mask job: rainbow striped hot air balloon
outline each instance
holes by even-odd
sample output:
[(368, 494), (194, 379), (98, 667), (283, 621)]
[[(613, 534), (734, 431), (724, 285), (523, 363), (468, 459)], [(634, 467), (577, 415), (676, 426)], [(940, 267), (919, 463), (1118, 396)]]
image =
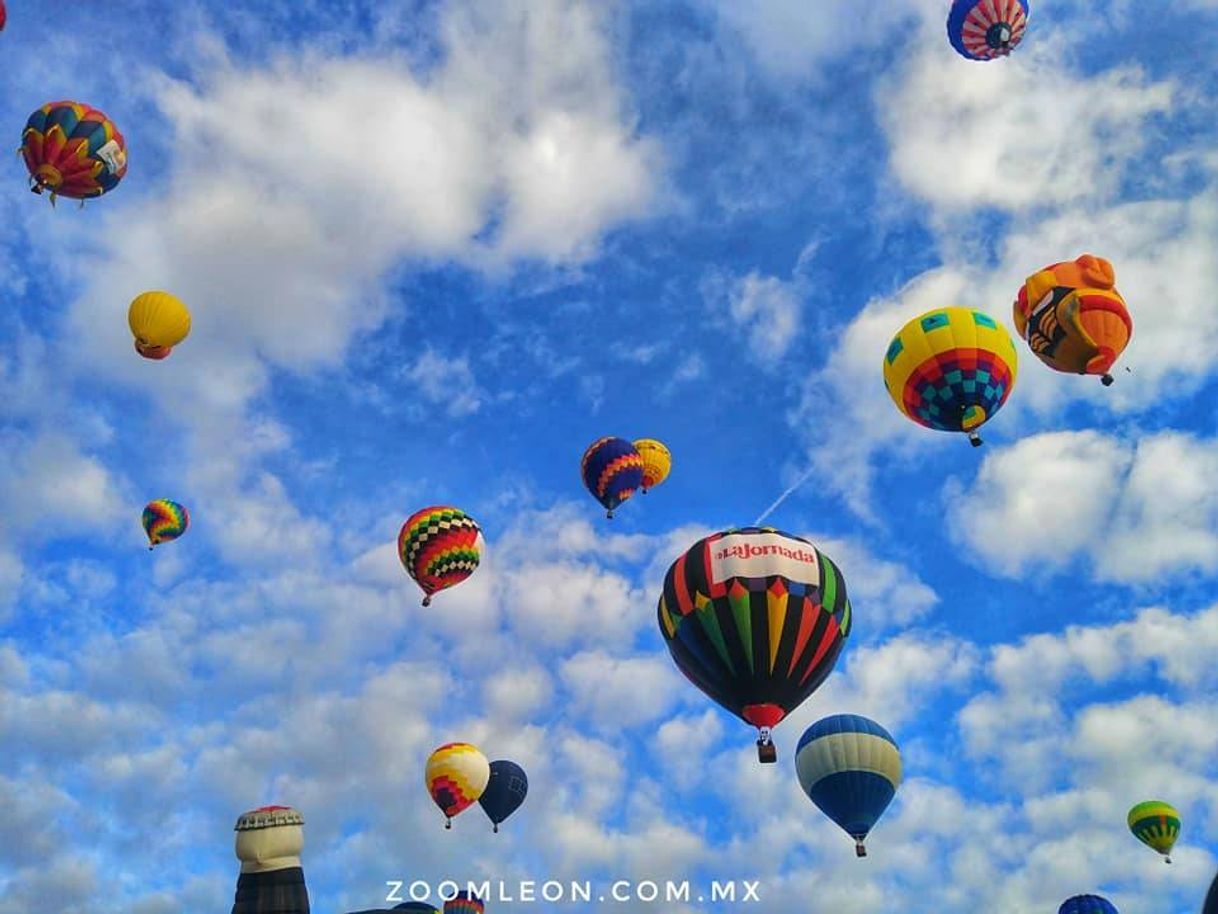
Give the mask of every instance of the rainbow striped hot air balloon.
[(643, 485), (644, 473), (644, 461), (634, 444), (627, 440), (615, 437), (603, 437), (592, 443), (584, 453), (581, 463), (581, 475), (586, 488), (606, 509), (606, 516), (611, 519), (615, 508), (628, 499)]
[(30, 175), (30, 189), (37, 194), (49, 189), (52, 204), (58, 195), (81, 200), (102, 195), (115, 188), (127, 172), (126, 144), (123, 136), (104, 113), (87, 105), (71, 101), (46, 103), (31, 115), (23, 132), (21, 152)]
[(765, 526), (726, 530), (696, 542), (668, 570), (657, 609), (658, 627), (679, 670), (712, 700), (758, 729), (758, 755), (763, 764), (777, 761), (770, 731), (822, 684), (832, 670), (850, 630), (852, 614), (844, 579), (836, 565), (808, 541)]
[(485, 756), (472, 744), (460, 743), (449, 743), (438, 748), (429, 757), (426, 764), (425, 779), (428, 790), (433, 800), (446, 816), (446, 828), (451, 828), (451, 819), (477, 801), (485, 790), (490, 778), (490, 765)]
[(902, 779), (901, 757), (895, 741), (884, 727), (861, 715), (841, 714), (822, 719), (808, 728), (799, 741), (796, 756), (797, 775), (802, 789), (819, 809), (855, 840), (857, 857), (866, 856), (865, 839), (891, 802)]
[(924, 314), (908, 322), (892, 340), (884, 357), (883, 372), (885, 386), (896, 407), (908, 418), (925, 427), (942, 431), (965, 432), (975, 447), (982, 443), (977, 430), (1001, 408), (1008, 398), (1016, 380), (1018, 360), (1014, 344), (1003, 326), (985, 313), (962, 307), (944, 307)]
[(157, 545), (177, 539), (185, 532), (189, 525), (189, 513), (183, 505), (171, 500), (160, 499), (150, 502), (145, 508), (142, 515), (142, 526), (148, 538), (150, 551)]
[(445, 902), (444, 914), (484, 914), (484, 902), (475, 894), (468, 891), (462, 890), (453, 898)]
[(1171, 864), (1170, 854), (1178, 838), (1181, 826), (1180, 814), (1172, 805), (1159, 800), (1143, 801), (1131, 808), (1127, 817), (1128, 826), (1132, 834), (1145, 844), (1165, 857), (1165, 863)]
[(433, 594), (461, 583), (475, 571), (480, 563), (481, 551), (479, 540), (480, 528), (472, 518), (459, 509), (448, 506), (431, 506), (416, 512), (402, 526), (398, 539), (399, 558), (409, 574), (418, 584), (425, 594), (422, 605), (429, 606)]

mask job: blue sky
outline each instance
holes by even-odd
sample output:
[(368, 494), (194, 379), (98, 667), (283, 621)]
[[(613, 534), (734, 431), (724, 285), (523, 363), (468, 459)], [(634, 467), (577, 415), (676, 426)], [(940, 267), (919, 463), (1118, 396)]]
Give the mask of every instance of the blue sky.
[[(759, 911), (973, 910), (1050, 911), (1072, 893), (1102, 892), (1125, 914), (1197, 911), (1218, 862), (1218, 715), (1212, 657), (1218, 643), (1217, 379), (1205, 343), (1218, 332), (1218, 159), (1213, 151), (1218, 75), (1201, 35), (1218, 26), (1213, 0), (1168, 4), (1035, 2), (1026, 41), (1009, 60), (973, 65), (954, 56), (943, 31), (946, 3), (767, 0), (136, 3), (12, 2), (0, 45), (0, 114), (16, 145), (26, 116), (48, 99), (75, 98), (106, 110), (127, 137), (131, 170), (115, 192), (78, 210), (29, 195), (19, 157), (0, 168), (0, 629), (0, 914), (39, 909), (157, 914), (228, 910), (236, 877), (231, 825), (243, 810), (274, 801), (302, 809), (314, 911), (375, 907), (389, 879), (760, 879)], [(677, 674), (655, 626), (655, 603), (667, 564), (705, 532), (751, 522), (807, 471), (812, 475), (768, 520), (812, 539), (843, 568), (857, 618), (834, 675), (776, 733), (781, 763), (759, 767), (749, 732)], [(1137, 329), (1115, 386), (1052, 373), (1021, 346), (1017, 388), (978, 449), (907, 423), (886, 399), (879, 366), (888, 338), (911, 316), (947, 303), (981, 308), (1011, 326), (1010, 301), (1029, 272), (1087, 251), (1110, 258)], [(799, 791), (791, 754), (805, 726), (838, 711), (871, 715), (901, 743), (907, 778), (863, 860)], [(530, 774), (530, 799), (497, 837), (473, 809), (446, 832), (421, 783), (427, 753), (453, 739), (520, 762)], [(488, 547), (477, 575), (424, 610), (393, 549), (399, 524), (419, 506), (456, 503), (481, 521)], [(675, 455), (672, 479), (607, 520), (578, 480), (582, 450), (601, 434), (663, 438)], [(174, 290), (194, 312), (192, 336), (163, 364), (133, 354), (124, 314), (132, 296), (153, 287)], [(1180, 807), (1186, 829), (1169, 868), (1125, 831), (1125, 810), (1151, 796)], [(193, 514), (186, 538), (148, 555), (137, 519), (155, 497), (180, 499)]]

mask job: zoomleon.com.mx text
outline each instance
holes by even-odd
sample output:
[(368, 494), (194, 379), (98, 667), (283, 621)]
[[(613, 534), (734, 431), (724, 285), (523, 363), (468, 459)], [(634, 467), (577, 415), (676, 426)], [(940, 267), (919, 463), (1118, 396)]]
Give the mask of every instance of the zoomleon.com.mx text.
[(463, 891), (476, 896), (484, 902), (509, 903), (615, 903), (638, 902), (659, 904), (717, 902), (755, 903), (761, 901), (759, 881), (743, 880), (712, 881), (709, 885), (697, 886), (687, 881), (617, 880), (599, 887), (589, 881), (525, 880), (515, 882), (495, 881), (469, 882), (463, 885), (449, 879), (435, 885), (422, 881), (407, 881), (386, 880), (388, 891), (385, 901), (389, 903), (449, 901)]

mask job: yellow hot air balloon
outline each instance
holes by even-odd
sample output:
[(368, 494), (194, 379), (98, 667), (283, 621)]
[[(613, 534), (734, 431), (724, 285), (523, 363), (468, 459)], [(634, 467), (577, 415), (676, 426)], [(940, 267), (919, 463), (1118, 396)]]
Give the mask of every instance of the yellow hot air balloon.
[(464, 743), (449, 743), (438, 748), (428, 758), (425, 775), (426, 785), (433, 800), (446, 816), (446, 828), (451, 828), (451, 819), (478, 800), (485, 790), (490, 778), (490, 764), (486, 757), (473, 745)]
[(128, 314), (129, 326), (135, 338), (135, 349), (146, 358), (157, 360), (167, 357), (173, 348), (185, 339), (191, 328), (191, 315), (185, 305), (175, 296), (163, 291), (149, 291), (139, 295), (131, 303)]
[(1127, 824), (1134, 836), (1143, 843), (1164, 856), (1165, 862), (1171, 863), (1170, 853), (1178, 837), (1181, 826), (1180, 814), (1174, 807), (1164, 801), (1152, 800), (1140, 803), (1131, 808), (1127, 817)]
[(667, 447), (660, 441), (653, 439), (645, 438), (633, 442), (635, 448), (643, 459), (643, 474), (642, 490), (645, 494), (649, 489), (662, 483), (669, 475), (672, 463), (671, 454)]

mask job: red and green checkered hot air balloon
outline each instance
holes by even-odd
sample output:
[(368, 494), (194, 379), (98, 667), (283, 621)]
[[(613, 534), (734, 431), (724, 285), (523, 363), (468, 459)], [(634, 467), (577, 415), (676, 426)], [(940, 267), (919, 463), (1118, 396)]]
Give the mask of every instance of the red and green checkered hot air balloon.
[(422, 509), (411, 516), (401, 528), (398, 539), (398, 553), (403, 566), (424, 592), (423, 606), (430, 606), (432, 594), (460, 583), (469, 577), (479, 565), (481, 553), (479, 540), (480, 528), (472, 518), (458, 508), (447, 506), (433, 506)]
[(48, 189), (52, 204), (58, 196), (82, 200), (103, 195), (117, 186), (127, 171), (126, 145), (123, 136), (104, 113), (87, 105), (70, 101), (46, 103), (30, 116), (22, 135), (21, 152), (30, 175), (30, 189), (39, 194)]

